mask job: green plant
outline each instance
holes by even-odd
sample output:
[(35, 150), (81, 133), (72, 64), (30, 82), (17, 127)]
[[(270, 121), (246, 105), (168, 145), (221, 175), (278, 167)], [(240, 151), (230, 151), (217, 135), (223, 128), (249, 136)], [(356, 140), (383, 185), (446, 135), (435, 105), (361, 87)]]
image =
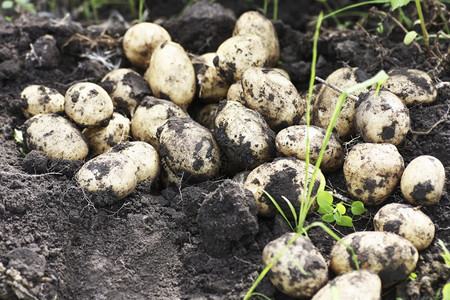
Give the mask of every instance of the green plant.
[(23, 148), (24, 139), (23, 138), (23, 132), (21, 130), (15, 129), (14, 130), (14, 138), (17, 144), (18, 142), (19, 146), (19, 150), (22, 155), (26, 156), (26, 154)]
[[(273, 20), (277, 20), (278, 16), (278, 0), (274, 0), (273, 5), (273, 14), (272, 18)], [(268, 7), (268, 6), (271, 0), (264, 0), (263, 8), (263, 12), (267, 17)]]
[(347, 212), (346, 206), (350, 207), (353, 215), (360, 215), (366, 212), (364, 205), (361, 201), (355, 201), (350, 204), (345, 202), (341, 201), (336, 204), (333, 203), (333, 196), (330, 192), (326, 191), (322, 191), (317, 194), (317, 202), (319, 206), (318, 213), (322, 214), (322, 221), (329, 223), (336, 222), (337, 225), (342, 226), (349, 227), (353, 227), (353, 221), (351, 217), (344, 214)]
[[(28, 13), (36, 13), (35, 5), (28, 0), (6, 0), (1, 3), (1, 9), (4, 10), (15, 10), (13, 11), (19, 14)], [(6, 21), (12, 21), (13, 17), (11, 16), (5, 16)]]

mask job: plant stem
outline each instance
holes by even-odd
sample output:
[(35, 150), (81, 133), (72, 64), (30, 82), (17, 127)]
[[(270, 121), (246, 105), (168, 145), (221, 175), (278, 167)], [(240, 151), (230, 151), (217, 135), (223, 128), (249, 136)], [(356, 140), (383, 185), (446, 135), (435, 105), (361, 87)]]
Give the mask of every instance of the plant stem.
[(429, 37), (428, 33), (426, 29), (425, 22), (421, 7), (420, 2), (420, 0), (415, 0), (415, 5), (416, 3), (417, 10), (420, 20), (423, 36), (424, 40), (424, 44), (427, 51), (428, 56), (431, 57), (431, 53), (429, 43)]
[(278, 0), (274, 0), (273, 11), (273, 20), (277, 20), (278, 16)]

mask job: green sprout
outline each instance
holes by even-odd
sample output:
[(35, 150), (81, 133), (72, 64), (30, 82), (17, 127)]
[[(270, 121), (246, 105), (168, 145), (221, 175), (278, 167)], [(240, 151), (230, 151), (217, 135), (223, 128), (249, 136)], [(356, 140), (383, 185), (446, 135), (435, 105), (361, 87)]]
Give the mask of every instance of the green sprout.
[(353, 227), (353, 221), (351, 217), (345, 215), (347, 211), (346, 206), (350, 207), (351, 211), (354, 216), (360, 215), (366, 212), (364, 205), (361, 201), (355, 201), (351, 204), (346, 203), (342, 201), (336, 204), (333, 203), (333, 196), (330, 192), (326, 191), (321, 191), (317, 196), (317, 202), (319, 206), (318, 213), (323, 215), (321, 220), (327, 223), (331, 223), (336, 222), (337, 225), (342, 226), (349, 227)]
[(15, 129), (14, 130), (14, 138), (17, 144), (19, 144), (20, 147), (19, 148), (20, 153), (24, 156), (26, 156), (26, 154), (24, 150), (22, 144), (23, 146), (24, 141), (23, 136), (23, 132), (21, 130)]

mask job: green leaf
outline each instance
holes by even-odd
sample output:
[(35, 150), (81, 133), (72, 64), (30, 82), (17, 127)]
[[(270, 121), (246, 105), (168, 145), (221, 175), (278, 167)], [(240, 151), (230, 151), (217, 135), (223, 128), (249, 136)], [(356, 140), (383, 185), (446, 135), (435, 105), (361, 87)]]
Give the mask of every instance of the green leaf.
[(450, 283), (446, 283), (442, 291), (443, 297), (442, 299), (445, 300), (450, 300)]
[(404, 41), (403, 41), (405, 45), (408, 45), (413, 42), (418, 35), (419, 34), (415, 31), (411, 31), (407, 33), (404, 38)]
[(324, 208), (319, 206), (318, 210), (317, 212), (322, 215), (329, 213), (330, 213), (329, 211), (324, 209)]
[(338, 212), (342, 215), (344, 215), (346, 213), (346, 209), (344, 205), (341, 202), (337, 204), (336, 207)]
[(384, 31), (384, 27), (382, 22), (379, 22), (376, 30), (377, 30), (378, 33), (382, 34)]
[(366, 212), (366, 210), (363, 203), (360, 201), (354, 201), (351, 206), (351, 210), (352, 214), (356, 216), (356, 215), (360, 215)]
[(327, 204), (330, 205), (333, 203), (333, 198), (332, 194), (326, 191), (319, 191), (317, 195), (317, 201), (320, 207), (321, 206), (326, 206)]
[(401, 7), (406, 5), (412, 0), (390, 0), (392, 9), (393, 11), (399, 7)]
[(23, 144), (23, 132), (17, 129), (14, 129), (14, 137), (15, 141), (19, 144)]
[(3, 1), (1, 7), (1, 8), (7, 10), (5, 9), (10, 9), (14, 6), (14, 2), (12, 1)]
[(339, 211), (335, 211), (334, 215), (333, 213), (333, 218), (335, 219), (337, 223), (341, 222), (342, 215), (341, 215)]
[(327, 223), (331, 223), (335, 221), (335, 218), (334, 220), (333, 214), (326, 214), (322, 216), (322, 221), (323, 221)]
[(352, 218), (351, 218), (348, 216), (342, 216), (340, 222), (335, 222), (338, 224), (336, 225), (348, 227), (353, 227), (353, 225)]

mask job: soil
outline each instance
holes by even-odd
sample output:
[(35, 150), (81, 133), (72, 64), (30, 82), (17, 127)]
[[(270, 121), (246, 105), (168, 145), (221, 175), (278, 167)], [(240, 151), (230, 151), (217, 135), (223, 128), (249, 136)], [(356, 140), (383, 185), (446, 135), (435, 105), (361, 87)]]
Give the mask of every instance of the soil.
[[(121, 50), (120, 39), (126, 29), (123, 22), (112, 18), (100, 25), (89, 26), (66, 19), (51, 19), (25, 14), (11, 22), (0, 20), (0, 299), (238, 299), (244, 296), (262, 269), (261, 254), (265, 244), (289, 230), (281, 218), (269, 219), (256, 217), (255, 204), (249, 200), (248, 192), (237, 189), (236, 182), (224, 178), (184, 187), (160, 189), (157, 184), (140, 183), (132, 194), (120, 202), (104, 207), (96, 206), (97, 200), (76, 185), (72, 177), (82, 163), (48, 159), (42, 152), (33, 151), (24, 156), (14, 138), (14, 131), (26, 121), (21, 111), (20, 91), (29, 84), (41, 84), (56, 89), (63, 94), (73, 84), (82, 81), (98, 82), (108, 71), (107, 64), (130, 67)], [(398, 148), (406, 163), (421, 154), (433, 155), (444, 164), (447, 176), (446, 187), (439, 203), (422, 209), (436, 225), (436, 236), (429, 248), (421, 251), (415, 281), (407, 280), (383, 291), (382, 299), (433, 299), (450, 279), (450, 269), (444, 266), (438, 239), (450, 246), (449, 158), (450, 124), (448, 116), (450, 104), (450, 86), (439, 88), (437, 100), (429, 106), (415, 106), (410, 109), (412, 131)], [(382, 35), (375, 31), (379, 18), (373, 17), (360, 24), (338, 30), (330, 19), (325, 22), (320, 35), (317, 75), (324, 78), (334, 70), (345, 65), (360, 68), (370, 76), (382, 69), (388, 71), (394, 67), (416, 68), (428, 72), (435, 81), (450, 81), (450, 64), (449, 41), (441, 38), (437, 47), (431, 45), (437, 56), (428, 57), (420, 40), (418, 45), (403, 45), (403, 32), (388, 18), (383, 18), (386, 30)], [(153, 4), (149, 20), (158, 22), (167, 28), (174, 40), (181, 43), (189, 53), (202, 53), (215, 50), (219, 44), (230, 36), (237, 16), (246, 10), (261, 8), (261, 2), (219, 1), (232, 12), (191, 9), (182, 17), (173, 18), (181, 9), (178, 1), (158, 1), (174, 5)], [(280, 40), (282, 68), (286, 70), (299, 91), (306, 91), (309, 80), (313, 30), (307, 22), (323, 8), (319, 1), (280, 1), (280, 20), (273, 21)], [(354, 218), (354, 228), (331, 226), (340, 236), (353, 232), (373, 229), (372, 219), (378, 208), (374, 206), (361, 216)], [(310, 239), (327, 259), (334, 240), (318, 228), (309, 231)], [(347, 195), (342, 171), (327, 175), (328, 184), (343, 195)], [(264, 279), (256, 290), (274, 299), (288, 299)], [(406, 203), (398, 188), (386, 202)], [(435, 13), (431, 6), (425, 5), (424, 11), (429, 21)], [(431, 33), (440, 28), (438, 17), (428, 26)], [(110, 57), (103, 65), (98, 56), (109, 52)], [(312, 213), (307, 222), (319, 220), (321, 216)], [(90, 50), (91, 58), (83, 57)]]

